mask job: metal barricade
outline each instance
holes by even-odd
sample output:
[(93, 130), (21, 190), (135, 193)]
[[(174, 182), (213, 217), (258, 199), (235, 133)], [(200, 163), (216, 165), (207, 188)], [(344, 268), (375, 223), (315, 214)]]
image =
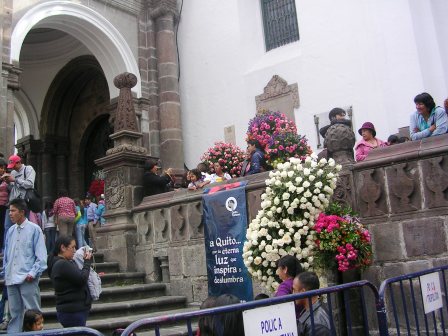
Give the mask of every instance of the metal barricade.
[(47, 330), (27, 332), (16, 333), (13, 335), (20, 336), (28, 336), (32, 335), (47, 336), (72, 336), (76, 335), (97, 336), (104, 336), (102, 333), (94, 329), (89, 328), (85, 327), (74, 327), (70, 328), (52, 329)]
[[(383, 307), (378, 305), (378, 292), (375, 286), (365, 280), (350, 283), (301, 293), (255, 301), (189, 312), (143, 319), (136, 321), (131, 324), (123, 331), (122, 336), (128, 336), (139, 329), (154, 329), (156, 336), (160, 336), (160, 327), (181, 322), (186, 322), (187, 326), (187, 335), (192, 336), (193, 334), (192, 320), (207, 316), (215, 316), (221, 314), (247, 310), (307, 298), (311, 304), (311, 297), (318, 295), (327, 295), (327, 303), (328, 311), (331, 312), (334, 304), (331, 293), (342, 293), (346, 314), (343, 322), (346, 326), (346, 331), (347, 335), (352, 335), (356, 333), (353, 330), (350, 299), (348, 301), (348, 291), (357, 289), (360, 293), (360, 301), (362, 305), (361, 312), (363, 318), (361, 327), (363, 335), (370, 335), (371, 322), (376, 325), (371, 328), (377, 330), (381, 324), (387, 325), (385, 318)], [(339, 335), (336, 331), (335, 321), (332, 314), (330, 313), (331, 336)], [(366, 287), (370, 289), (369, 291), (374, 303), (368, 306), (364, 290)], [(312, 327), (314, 330), (314, 324), (313, 315), (311, 312), (311, 321)], [(372, 315), (377, 317), (372, 321)], [(370, 314), (370, 322), (368, 314), (369, 312), (374, 314)]]
[[(379, 291), (379, 305), (386, 307), (388, 320), (390, 321), (389, 328), (384, 328), (383, 335), (419, 335), (423, 334), (428, 335), (446, 335), (445, 326), (445, 322), (448, 317), (448, 299), (447, 292), (446, 273), (448, 266), (443, 266), (400, 276), (388, 279), (382, 282)], [(438, 273), (439, 277), (443, 303), (443, 307), (425, 315), (422, 293), (420, 289), (421, 285), (421, 276), (426, 275), (431, 273)]]

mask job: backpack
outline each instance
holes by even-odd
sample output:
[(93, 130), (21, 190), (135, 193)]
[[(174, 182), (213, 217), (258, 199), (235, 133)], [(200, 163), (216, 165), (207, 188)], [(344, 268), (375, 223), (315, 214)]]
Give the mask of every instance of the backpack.
[[(26, 192), (24, 198), (25, 202), (26, 202), (29, 209), (30, 210), (35, 213), (39, 213), (42, 212), (42, 202), (41, 197), (34, 187), (30, 189), (26, 189)], [(24, 173), (24, 179), (26, 179), (26, 168), (29, 166), (25, 166)]]
[[(88, 286), (91, 297), (93, 301), (95, 301), (99, 300), (100, 295), (102, 291), (101, 280), (101, 279), (97, 273), (93, 268), (91, 268), (89, 274), (88, 282)], [(81, 247), (76, 251), (73, 259), (81, 271), (82, 267), (83, 269), (84, 259), (84, 248), (86, 247)]]

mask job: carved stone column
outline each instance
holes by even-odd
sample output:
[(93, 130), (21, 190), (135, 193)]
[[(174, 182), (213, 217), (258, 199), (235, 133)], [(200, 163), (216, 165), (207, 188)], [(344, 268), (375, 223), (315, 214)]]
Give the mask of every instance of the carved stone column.
[(151, 0), (149, 11), (151, 17), (155, 22), (155, 38), (157, 62), (159, 91), (159, 109), (160, 131), (160, 157), (164, 168), (173, 167), (177, 173), (183, 172), (184, 162), (183, 144), (181, 120), (181, 112), (178, 76), (178, 69), (177, 54), (175, 36), (175, 27), (177, 16), (177, 4), (175, 0)]
[(147, 149), (137, 144), (142, 135), (138, 130), (137, 122), (131, 90), (137, 83), (137, 79), (135, 75), (128, 73), (123, 73), (115, 78), (114, 83), (120, 90), (114, 124), (114, 133), (110, 136), (114, 141), (114, 147), (108, 150), (105, 157), (94, 161), (97, 165), (103, 168), (106, 176), (105, 182), (106, 220), (106, 225), (98, 229), (97, 248), (106, 255), (109, 260), (115, 260), (119, 262), (121, 270), (133, 271), (135, 267), (136, 224), (131, 219), (131, 209), (142, 200), (143, 192), (142, 184), (143, 176), (143, 166), (147, 156)]
[(355, 136), (350, 127), (340, 124), (335, 124), (328, 129), (325, 140), (325, 145), (328, 151), (328, 157), (334, 159), (337, 163), (342, 165), (344, 167), (339, 174), (336, 190), (333, 196), (333, 200), (343, 204), (348, 205), (355, 209), (355, 195), (353, 175), (353, 170), (354, 158), (353, 149), (355, 142)]
[(1, 85), (0, 90), (0, 152), (4, 154), (6, 158), (14, 152), (14, 91), (19, 90), (19, 76), (22, 70), (9, 63), (2, 63)]

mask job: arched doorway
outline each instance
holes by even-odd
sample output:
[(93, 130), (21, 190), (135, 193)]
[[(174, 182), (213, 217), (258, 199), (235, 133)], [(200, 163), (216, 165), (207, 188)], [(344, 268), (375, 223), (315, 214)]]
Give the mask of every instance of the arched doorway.
[[(59, 190), (67, 189), (72, 197), (80, 197), (85, 195), (94, 169), (94, 160), (105, 155), (105, 151), (111, 146), (109, 135), (113, 132), (108, 122), (110, 115), (110, 100), (108, 86), (103, 72), (99, 64), (93, 56), (81, 56), (68, 63), (55, 77), (46, 96), (43, 106), (40, 125), (42, 140), (42, 191), (44, 198), (53, 199)], [(55, 156), (56, 160), (46, 160)], [(56, 175), (56, 179), (50, 179)]]
[(108, 149), (113, 147), (113, 142), (109, 137), (113, 132), (113, 128), (109, 121), (109, 115), (107, 114), (99, 117), (91, 123), (85, 133), (80, 145), (80, 149), (83, 160), (84, 170), (84, 189), (87, 191), (92, 180), (100, 176), (100, 169), (94, 163), (96, 160), (105, 156)]

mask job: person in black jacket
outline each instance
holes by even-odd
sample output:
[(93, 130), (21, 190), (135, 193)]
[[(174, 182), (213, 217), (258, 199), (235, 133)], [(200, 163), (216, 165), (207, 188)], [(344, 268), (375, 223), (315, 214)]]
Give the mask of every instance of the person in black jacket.
[(155, 160), (147, 160), (145, 163), (145, 172), (143, 178), (144, 196), (149, 196), (158, 194), (163, 193), (169, 191), (168, 188), (169, 184), (173, 184), (174, 182), (173, 173), (171, 168), (167, 169), (162, 176), (157, 175), (157, 172), (160, 168)]
[(330, 124), (323, 127), (319, 130), (319, 132), (323, 138), (325, 138), (327, 132), (330, 127), (336, 124), (341, 124), (345, 125), (349, 127), (352, 125), (351, 120), (345, 119), (346, 113), (347, 112), (343, 109), (339, 108), (334, 108), (329, 112), (329, 116)]
[(78, 327), (85, 326), (86, 322), (91, 306), (92, 301), (88, 286), (88, 281), (91, 264), (92, 253), (86, 249), (84, 256), (84, 263), (81, 271), (73, 260), (74, 255), (76, 251), (76, 240), (72, 237), (62, 236), (57, 239), (53, 255), (49, 256), (48, 263), (49, 267), (48, 272), (54, 286), (56, 299), (57, 318), (63, 327)]

